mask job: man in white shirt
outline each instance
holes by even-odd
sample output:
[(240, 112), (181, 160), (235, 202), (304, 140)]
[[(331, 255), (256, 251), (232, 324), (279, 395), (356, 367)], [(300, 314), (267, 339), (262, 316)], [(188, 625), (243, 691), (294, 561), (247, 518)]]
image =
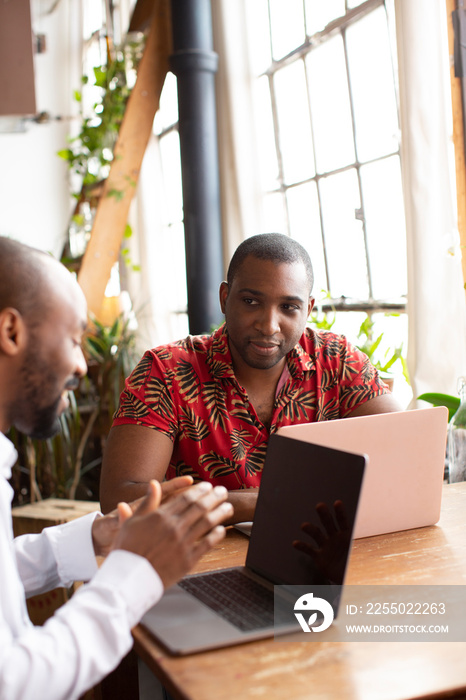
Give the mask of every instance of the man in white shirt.
[[(151, 482), (146, 497), (131, 505), (120, 503), (116, 511), (106, 516), (92, 514), (63, 525), (45, 529), (41, 534), (13, 538), (11, 514), (12, 489), (8, 481), (16, 456), (15, 448), (3, 434), (12, 426), (33, 437), (47, 438), (56, 432), (59, 414), (67, 407), (67, 392), (75, 387), (87, 370), (81, 347), (81, 339), (87, 323), (86, 303), (81, 290), (67, 270), (50, 256), (5, 238), (0, 238), (0, 700), (72, 700), (99, 681), (115, 667), (132, 646), (131, 629), (148, 609), (158, 601), (165, 589), (185, 574), (199, 558), (223, 537), (225, 532), (220, 523), (232, 515), (225, 488), (202, 483), (186, 488), (192, 481), (184, 477), (172, 486)], [(89, 581), (42, 627), (33, 627), (27, 615), (25, 595), (32, 595), (60, 586), (68, 586), (75, 580)], [(95, 555), (108, 555), (98, 571)]]

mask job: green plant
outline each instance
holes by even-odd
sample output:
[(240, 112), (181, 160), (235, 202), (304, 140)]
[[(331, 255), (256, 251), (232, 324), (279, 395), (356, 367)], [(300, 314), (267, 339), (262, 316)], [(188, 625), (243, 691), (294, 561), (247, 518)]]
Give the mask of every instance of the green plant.
[[(366, 317), (362, 322), (359, 328), (357, 336), (359, 342), (353, 343), (357, 348), (366, 354), (371, 362), (382, 375), (386, 375), (393, 371), (393, 367), (397, 362), (401, 365), (403, 376), (409, 384), (409, 378), (407, 364), (406, 360), (402, 353), (403, 348), (402, 344), (395, 348), (388, 347), (383, 352), (382, 348), (384, 332), (381, 332), (375, 335), (375, 323), (368, 313)], [(335, 323), (336, 319), (336, 311), (333, 307), (331, 311), (320, 311), (315, 308), (312, 313), (309, 320), (309, 324), (320, 330), (331, 330)], [(324, 300), (330, 298), (329, 294), (323, 291)], [(386, 314), (386, 316), (398, 316), (398, 314)]]
[(130, 374), (135, 365), (138, 358), (135, 346), (135, 332), (131, 328), (131, 320), (124, 314), (120, 314), (111, 326), (107, 326), (98, 321), (94, 316), (92, 320), (92, 332), (85, 337), (84, 344), (84, 350), (89, 366), (89, 373), (93, 380), (98, 393), (98, 399), (101, 409), (105, 409), (110, 419), (118, 406), (119, 397), (124, 385), (125, 378)]
[[(93, 105), (89, 115), (84, 114), (83, 106), (83, 95), (81, 91), (75, 91), (74, 96), (81, 108), (81, 128), (77, 135), (69, 139), (69, 147), (58, 152), (59, 157), (67, 161), (70, 170), (79, 177), (81, 188), (73, 194), (78, 200), (85, 195), (86, 188), (95, 184), (107, 176), (110, 163), (113, 159), (113, 150), (124, 115), (127, 101), (131, 93), (134, 81), (127, 78), (136, 70), (142, 54), (145, 39), (142, 34), (116, 48), (113, 56), (108, 53), (106, 65), (95, 66), (93, 70), (95, 87), (100, 88), (100, 96)], [(89, 83), (89, 76), (83, 76), (82, 81), (83, 87)], [(114, 190), (108, 194), (117, 198), (122, 194)]]
[(395, 348), (387, 348), (382, 357), (378, 356), (378, 351), (381, 345), (384, 335), (383, 331), (374, 338), (374, 329), (375, 323), (369, 315), (361, 324), (357, 336), (360, 342), (355, 345), (368, 356), (372, 363), (381, 374), (389, 374), (396, 362), (400, 362), (404, 378), (409, 384), (409, 375), (406, 360), (402, 354), (403, 346), (401, 345)]
[[(76, 269), (76, 262), (83, 254), (90, 236), (96, 209), (103, 190), (103, 182), (108, 176), (111, 164), (114, 159), (114, 148), (125, 113), (126, 105), (134, 85), (137, 68), (143, 53), (145, 38), (143, 34), (139, 33), (128, 38), (122, 46), (107, 54), (107, 64), (93, 67), (93, 85), (86, 74), (82, 79), (83, 89), (74, 93), (75, 99), (80, 106), (81, 118), (79, 133), (68, 139), (69, 147), (58, 151), (57, 155), (66, 161), (72, 175), (71, 182), (72, 195), (77, 201), (69, 224), (68, 241), (62, 254), (62, 262), (72, 270)], [(123, 189), (110, 188), (106, 195), (119, 201), (124, 197), (126, 187), (135, 188), (136, 182), (133, 177), (125, 176)], [(92, 88), (98, 97), (90, 109), (85, 109), (85, 90)], [(121, 252), (123, 261), (135, 271), (139, 269), (137, 265), (133, 265), (129, 255), (129, 249), (125, 246)], [(125, 237), (129, 238), (132, 233), (128, 223), (125, 232)]]
[(460, 404), (460, 399), (459, 397), (441, 393), (432, 392), (424, 393), (417, 397), (418, 400), (422, 400), (430, 403), (434, 406), (447, 406), (449, 413), (449, 422), (458, 409)]

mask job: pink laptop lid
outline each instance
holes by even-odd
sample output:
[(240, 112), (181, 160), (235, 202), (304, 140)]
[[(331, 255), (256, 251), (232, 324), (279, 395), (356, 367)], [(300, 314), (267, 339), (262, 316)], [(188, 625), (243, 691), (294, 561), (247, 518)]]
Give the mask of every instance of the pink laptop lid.
[(448, 417), (448, 411), (444, 406), (399, 412), (373, 415), (282, 427), (276, 432), (283, 436), (347, 451), (366, 454), (369, 458), (365, 474), (355, 527), (355, 537), (360, 538), (435, 524), (439, 520), (444, 472)]

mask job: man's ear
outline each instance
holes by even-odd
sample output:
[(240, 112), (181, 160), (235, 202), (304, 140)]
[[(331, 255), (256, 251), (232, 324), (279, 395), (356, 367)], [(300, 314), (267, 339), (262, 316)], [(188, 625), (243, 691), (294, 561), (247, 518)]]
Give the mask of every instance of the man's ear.
[(313, 309), (315, 302), (315, 298), (311, 296), (309, 297), (308, 306), (308, 319)]
[(21, 352), (26, 342), (27, 334), (25, 323), (23, 318), (19, 312), (13, 308), (8, 307), (0, 311), (0, 352), (5, 355), (14, 356)]
[(229, 288), (228, 284), (226, 281), (222, 281), (220, 285), (219, 293), (220, 307), (223, 314), (225, 314), (225, 310), (226, 300), (228, 296)]

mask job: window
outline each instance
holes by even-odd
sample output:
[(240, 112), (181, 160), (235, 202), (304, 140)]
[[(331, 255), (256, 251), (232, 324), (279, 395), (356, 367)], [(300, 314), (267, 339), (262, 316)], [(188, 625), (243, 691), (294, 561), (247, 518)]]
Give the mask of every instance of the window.
[[(374, 322), (374, 339), (385, 334), (379, 349), (381, 364), (386, 347), (406, 349), (407, 330), (406, 303), (407, 282), (405, 230), (400, 165), (393, 6), (391, 0), (325, 0), (246, 0), (245, 4), (254, 96), (257, 147), (261, 173), (264, 231), (281, 231), (299, 240), (309, 251), (315, 268), (315, 292), (320, 310), (331, 310), (330, 318), (335, 318), (334, 328), (362, 346), (364, 339), (356, 337), (368, 312)], [(186, 308), (181, 188), (176, 101), (176, 78), (168, 75), (154, 129), (159, 143), (166, 192), (164, 227), (167, 239), (175, 241), (172, 271), (179, 270), (179, 298), (172, 301), (172, 312), (181, 316)]]
[(177, 81), (173, 73), (169, 72), (166, 77), (160, 101), (160, 106), (154, 121), (154, 132), (158, 142), (164, 190), (163, 197), (159, 198), (157, 205), (161, 207), (160, 217), (162, 242), (160, 247), (165, 251), (165, 260), (170, 261), (169, 270), (166, 271), (169, 282), (167, 286), (171, 291), (165, 301), (171, 320), (170, 324), (175, 335), (172, 339), (185, 337), (189, 331), (187, 309), (186, 267), (184, 233), (181, 168), (178, 120)]
[(287, 233), (304, 245), (313, 260), (315, 279), (314, 293), (325, 309), (336, 309), (336, 328), (355, 341), (361, 321), (370, 313), (392, 347), (400, 345), (407, 338), (407, 318), (384, 317), (386, 312), (405, 313), (407, 287), (406, 242), (401, 181), (393, 7), (391, 2), (380, 0), (325, 0), (249, 0), (246, 5), (250, 59), (253, 72), (258, 154), (261, 168), (265, 230)]

